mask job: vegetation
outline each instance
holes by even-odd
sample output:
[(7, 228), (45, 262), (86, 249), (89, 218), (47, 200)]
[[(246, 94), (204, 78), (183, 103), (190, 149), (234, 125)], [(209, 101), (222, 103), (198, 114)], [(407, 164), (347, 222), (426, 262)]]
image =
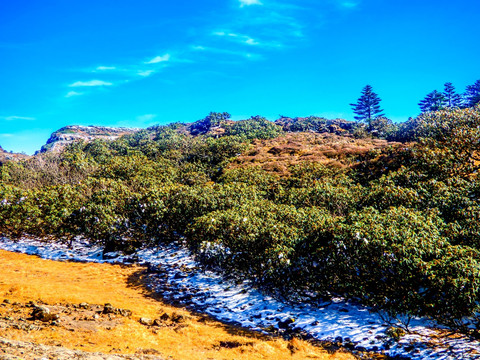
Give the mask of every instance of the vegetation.
[(430, 93), (422, 100), (418, 104), (422, 112), (426, 112), (437, 111), (442, 109), (445, 107), (446, 101), (444, 95), (436, 90), (435, 90)]
[(366, 85), (362, 90), (361, 95), (355, 104), (350, 104), (355, 114), (356, 114), (355, 119), (361, 121), (365, 122), (368, 124), (377, 117), (384, 116), (383, 111), (379, 105), (381, 100), (377, 94), (373, 90), (372, 86)]
[(448, 82), (444, 84), (444, 88), (443, 95), (445, 102), (445, 106), (448, 108), (456, 108), (461, 107), (462, 101), (462, 99), (460, 95), (456, 93), (455, 88), (452, 83)]
[[(456, 108), (426, 113), (397, 126), (378, 116), (363, 126), (363, 139), (358, 136), (362, 125), (316, 118), (282, 118), (275, 125), (258, 116), (242, 122), (232, 122), (227, 114), (212, 113), (200, 122), (188, 125), (177, 124), (153, 127), (111, 142), (99, 140), (72, 144), (61, 153), (47, 153), (19, 162), (7, 162), (1, 166), (0, 198), (0, 219), (2, 234), (10, 236), (32, 235), (68, 237), (82, 235), (102, 243), (109, 249), (133, 250), (138, 247), (176, 240), (184, 241), (204, 263), (235, 276), (250, 278), (276, 295), (294, 298), (307, 294), (327, 298), (338, 295), (357, 300), (391, 316), (428, 316), (454, 328), (479, 334), (480, 266), (480, 216), (478, 171), (480, 164), (480, 111), (478, 107), (461, 109)], [(394, 139), (403, 143), (381, 140), (374, 137)]]
[(474, 84), (467, 86), (466, 91), (464, 96), (465, 98), (465, 106), (468, 107), (473, 107), (480, 103), (480, 80), (477, 80)]
[(467, 86), (464, 94), (462, 95), (456, 93), (455, 88), (452, 83), (448, 82), (444, 84), (444, 89), (443, 93), (435, 90), (430, 93), (421, 101), (419, 103), (422, 113), (441, 110), (444, 109), (467, 108), (474, 108), (480, 101), (480, 80), (478, 80), (472, 85)]

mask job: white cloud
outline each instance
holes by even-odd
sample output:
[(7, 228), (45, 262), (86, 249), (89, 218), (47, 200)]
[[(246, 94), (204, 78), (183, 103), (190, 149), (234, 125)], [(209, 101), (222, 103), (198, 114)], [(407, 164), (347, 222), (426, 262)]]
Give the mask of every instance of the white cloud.
[(258, 54), (244, 52), (244, 51), (231, 50), (223, 48), (213, 47), (197, 46), (193, 46), (191, 47), (194, 51), (198, 51), (207, 52), (221, 54), (229, 55), (238, 57), (239, 56), (254, 60), (263, 58), (262, 57), (262, 56)]
[(114, 85), (110, 82), (108, 82), (100, 80), (93, 80), (89, 81), (78, 81), (74, 83), (69, 85), (69, 87), (86, 87), (105, 86), (109, 86)]
[(169, 61), (171, 56), (169, 55), (171, 54), (166, 54), (162, 56), (157, 56), (150, 60), (150, 61), (144, 63), (149, 64), (153, 64), (162, 62)]
[(240, 4), (241, 7), (253, 5), (264, 5), (258, 0), (239, 0)]
[(2, 116), (0, 118), (9, 121), (24, 120), (31, 121), (35, 120), (37, 119), (33, 117), (17, 116)]
[(259, 42), (258, 42), (252, 38), (249, 38), (245, 40), (244, 43), (250, 45), (259, 45)]
[(142, 70), (137, 72), (138, 75), (143, 77), (147, 77), (151, 75), (156, 71), (152, 70)]
[(7, 133), (2, 133), (4, 134), (0, 134), (0, 138), (1, 137), (9, 138), (14, 136), (13, 134)]
[(112, 66), (99, 66), (95, 69), (98, 70), (102, 71), (109, 70), (116, 70), (116, 67)]
[(79, 96), (84, 94), (83, 93), (74, 91), (70, 91), (64, 96), (67, 98), (75, 96)]
[(213, 32), (213, 35), (218, 36), (232, 38), (232, 41), (236, 41), (244, 44), (251, 45), (259, 45), (260, 43), (254, 39), (249, 36), (230, 32), (229, 33), (222, 31), (216, 31), (218, 32)]

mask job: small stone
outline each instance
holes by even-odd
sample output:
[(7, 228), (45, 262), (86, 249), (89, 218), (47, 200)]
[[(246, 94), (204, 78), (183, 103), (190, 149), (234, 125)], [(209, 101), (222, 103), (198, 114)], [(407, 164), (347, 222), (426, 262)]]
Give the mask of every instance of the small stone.
[(169, 320), (170, 318), (170, 316), (166, 313), (165, 313), (160, 316), (160, 320), (165, 321)]
[(126, 317), (130, 317), (132, 315), (132, 311), (127, 309), (118, 309), (118, 313), (123, 316)]
[(41, 320), (50, 314), (50, 309), (46, 307), (42, 306), (35, 306), (33, 309), (31, 316), (35, 319), (33, 320)]
[(148, 318), (143, 318), (143, 317), (139, 319), (139, 322), (143, 325), (148, 326), (152, 326), (153, 324), (153, 320), (152, 320)]
[(105, 303), (104, 306), (103, 312), (104, 314), (108, 314), (115, 313), (115, 308), (111, 305), (113, 304), (107, 303)]
[(187, 319), (187, 317), (183, 315), (179, 314), (178, 314), (174, 312), (171, 317), (171, 319), (173, 322), (180, 323), (185, 322)]
[(59, 315), (57, 314), (52, 314), (48, 308), (43, 306), (37, 306), (35, 307), (34, 307), (32, 312), (31, 315), (34, 320), (39, 320), (43, 322), (45, 322), (54, 321), (59, 319)]
[(88, 303), (84, 302), (83, 302), (79, 304), (79, 307), (83, 309), (88, 309), (89, 305)]
[(8, 299), (4, 299), (3, 302), (5, 304), (11, 304), (11, 301)]

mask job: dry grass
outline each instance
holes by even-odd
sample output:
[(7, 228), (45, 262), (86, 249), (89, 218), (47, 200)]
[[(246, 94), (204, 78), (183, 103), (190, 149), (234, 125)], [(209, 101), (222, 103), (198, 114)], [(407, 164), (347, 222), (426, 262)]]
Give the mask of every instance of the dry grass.
[(266, 140), (255, 140), (251, 150), (235, 159), (230, 166), (237, 167), (259, 166), (266, 170), (282, 175), (289, 175), (288, 167), (306, 161), (316, 162), (331, 166), (343, 168), (351, 165), (351, 159), (358, 155), (364, 154), (373, 149), (381, 149), (393, 145), (399, 144), (378, 139), (356, 139), (352, 137), (338, 135), (330, 133), (315, 133), (306, 132), (302, 133), (288, 133), (278, 138)]
[[(119, 324), (110, 328), (79, 329), (73, 331), (61, 326), (48, 326), (41, 330), (28, 331), (9, 328), (0, 330), (0, 337), (16, 340), (59, 346), (87, 351), (111, 352), (128, 354), (152, 351), (170, 359), (324, 359), (337, 359), (341, 360), (354, 359), (352, 355), (342, 352), (331, 354), (322, 349), (300, 340), (285, 341), (281, 339), (269, 338), (239, 330), (171, 306), (151, 297), (144, 289), (139, 279), (143, 269), (136, 267), (124, 267), (117, 265), (72, 263), (48, 261), (32, 256), (0, 251), (0, 262), (2, 266), (0, 277), (0, 299), (7, 298), (13, 302), (26, 303), (30, 301), (41, 302), (51, 305), (60, 304), (78, 304), (82, 302), (93, 304), (112, 303), (115, 307), (129, 309), (134, 313), (131, 317), (122, 317)], [(157, 318), (164, 313), (170, 314), (174, 312), (187, 316), (188, 320), (180, 327), (147, 327), (138, 322), (139, 317)], [(0, 317), (5, 317), (9, 308), (4, 306), (0, 308)]]

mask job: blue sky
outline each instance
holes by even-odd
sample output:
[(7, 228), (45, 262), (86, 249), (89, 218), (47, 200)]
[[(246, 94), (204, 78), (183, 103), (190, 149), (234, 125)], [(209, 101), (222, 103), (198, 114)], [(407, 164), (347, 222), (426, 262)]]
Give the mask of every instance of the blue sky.
[(228, 111), (235, 120), (260, 114), (274, 121), (279, 115), (298, 116), (314, 115), (354, 119), (349, 104), (356, 101), (365, 85), (370, 84), (382, 100), (381, 104), (387, 116), (397, 122), (419, 113), (417, 104), (425, 95), (435, 89), (442, 90), (445, 82), (452, 82), (460, 92), (480, 78), (478, 35), (479, 0), (434, 1), (429, 0), (223, 0), (184, 1), (150, 0), (5, 0), (0, 2), (0, 146), (9, 151), (32, 153), (40, 148), (55, 129), (72, 124), (143, 127), (177, 121), (190, 122), (203, 118), (211, 111)]

